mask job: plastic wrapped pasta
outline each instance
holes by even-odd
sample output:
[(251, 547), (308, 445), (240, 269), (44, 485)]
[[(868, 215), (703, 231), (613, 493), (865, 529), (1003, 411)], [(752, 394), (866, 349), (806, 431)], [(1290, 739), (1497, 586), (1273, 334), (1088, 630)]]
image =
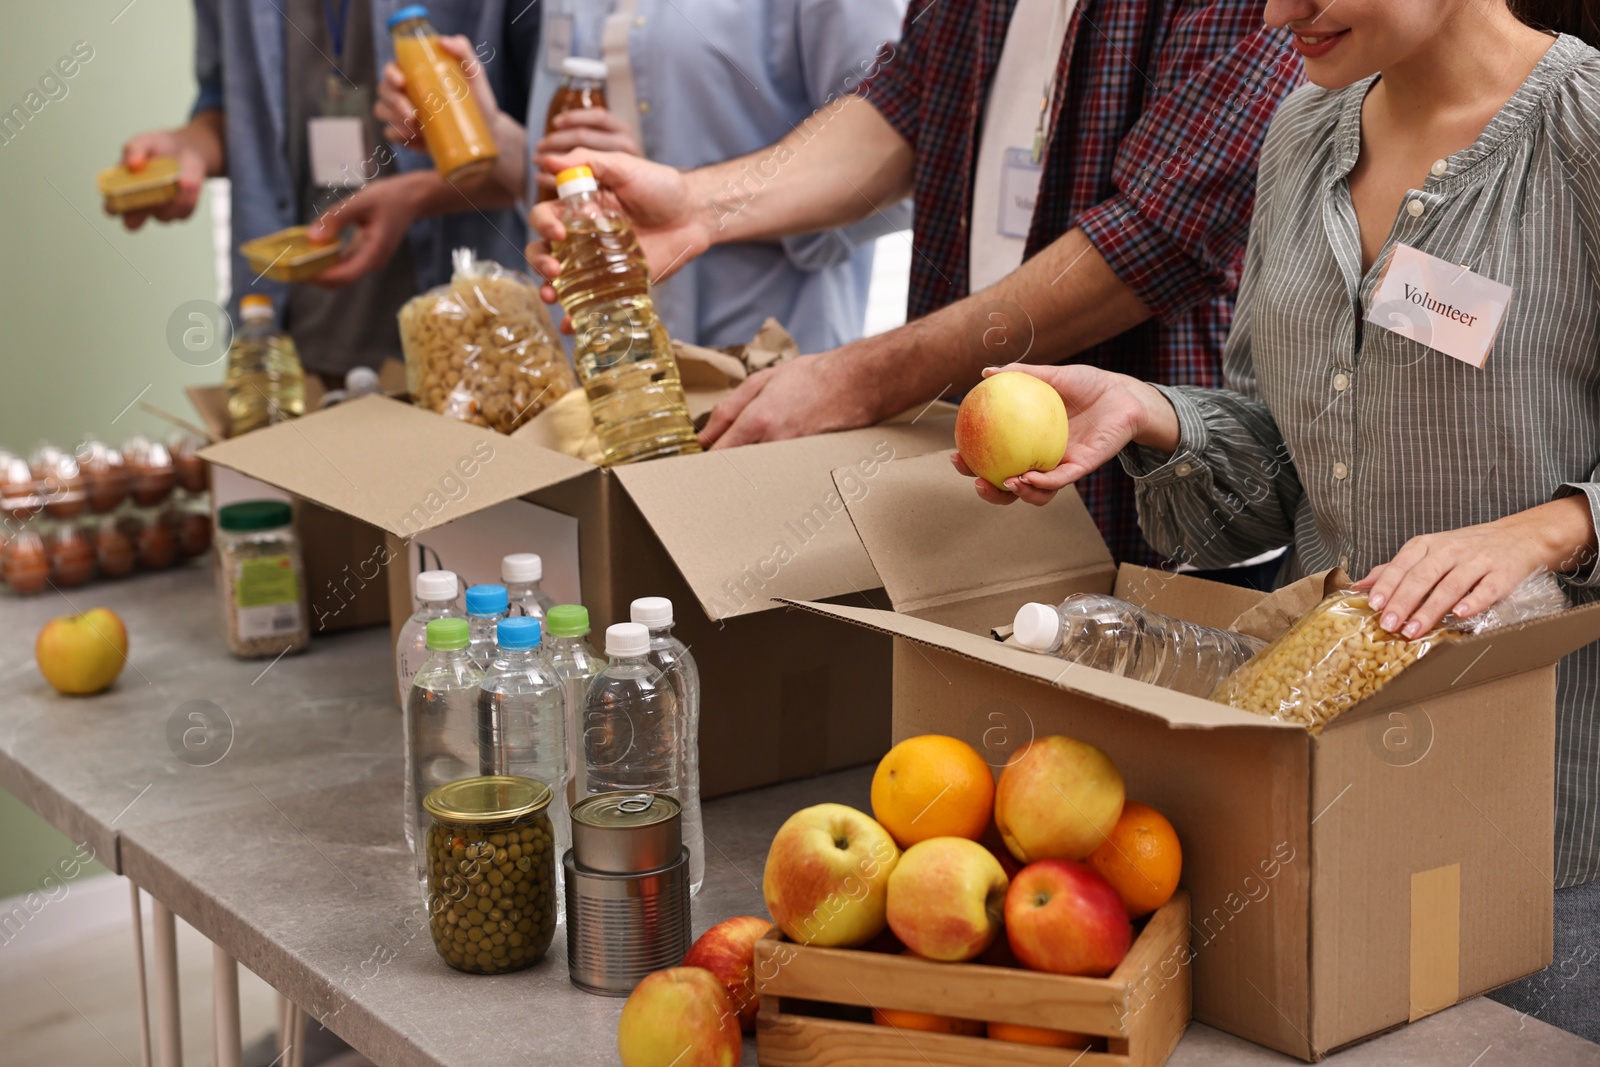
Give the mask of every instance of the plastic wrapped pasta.
[(476, 259), (467, 248), (455, 251), (452, 281), (409, 300), (398, 315), (409, 390), (414, 402), (435, 412), (508, 434), (576, 387), (577, 379), (532, 280), (491, 261)]

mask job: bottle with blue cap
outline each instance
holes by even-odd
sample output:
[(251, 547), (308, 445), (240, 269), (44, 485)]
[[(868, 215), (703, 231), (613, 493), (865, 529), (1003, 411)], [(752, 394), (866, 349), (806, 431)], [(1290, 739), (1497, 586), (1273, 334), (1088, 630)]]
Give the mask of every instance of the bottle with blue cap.
[(477, 700), (483, 672), (470, 658), (468, 622), (458, 617), (430, 620), (426, 629), (429, 658), (413, 679), (407, 705), (408, 730), (405, 751), (407, 836), (418, 858), (418, 880), (426, 884), (426, 851), (416, 847), (420, 839), (418, 828), (428, 825), (421, 801), (437, 787), (479, 774), (480, 763)]
[(477, 706), (479, 772), (486, 775), (511, 775), (538, 780), (550, 788), (553, 795), (549, 810), (555, 833), (557, 855), (563, 855), (571, 832), (567, 811), (567, 766), (563, 683), (541, 654), (542, 622), (536, 618), (513, 615), (498, 622), (495, 655), (478, 688)]
[(486, 669), (492, 660), (496, 646), (498, 623), (509, 615), (509, 598), (505, 586), (496, 584), (481, 584), (467, 588), (465, 605), (470, 634), (470, 656), (480, 669)]

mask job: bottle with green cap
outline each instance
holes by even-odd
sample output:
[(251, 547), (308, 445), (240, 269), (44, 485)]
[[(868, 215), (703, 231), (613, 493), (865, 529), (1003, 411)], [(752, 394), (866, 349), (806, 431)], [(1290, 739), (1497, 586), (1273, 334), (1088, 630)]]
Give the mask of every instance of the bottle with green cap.
[[(407, 840), (420, 841), (418, 828), (427, 826), (421, 801), (438, 786), (479, 774), (480, 761), (477, 698), (483, 672), (469, 655), (469, 626), (465, 619), (452, 617), (431, 620), (425, 629), (429, 657), (413, 680), (407, 704), (406, 787), (405, 808)], [(426, 884), (425, 855), (416, 846), (419, 880)]]
[(565, 716), (565, 734), (568, 752), (568, 803), (588, 793), (583, 755), (579, 748), (582, 736), (581, 720), (591, 681), (605, 669), (607, 661), (586, 640), (591, 628), (587, 609), (580, 605), (566, 604), (553, 606), (546, 612), (545, 657), (554, 672), (563, 684)]

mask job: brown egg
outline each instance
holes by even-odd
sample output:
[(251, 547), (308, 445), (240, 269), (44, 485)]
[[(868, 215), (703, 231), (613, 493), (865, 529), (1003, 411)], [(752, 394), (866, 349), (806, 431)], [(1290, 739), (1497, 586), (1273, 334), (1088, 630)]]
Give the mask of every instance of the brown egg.
[(65, 526), (56, 531), (48, 550), (50, 578), (60, 587), (71, 588), (85, 584), (93, 577), (95, 566), (95, 549), (87, 537), (75, 527)]
[(18, 522), (26, 522), (38, 512), (42, 503), (28, 464), (25, 460), (12, 456), (0, 463), (0, 508), (5, 514)]
[(84, 477), (89, 508), (97, 514), (105, 514), (115, 510), (127, 498), (129, 490), (128, 477), (121, 453), (98, 440), (86, 439), (75, 449), (80, 469)]
[(106, 524), (99, 532), (96, 539), (96, 557), (101, 574), (109, 578), (122, 577), (132, 572), (137, 562), (135, 543), (115, 524)]
[(170, 453), (164, 444), (154, 442), (137, 434), (125, 443), (123, 454), (131, 480), (131, 490), (135, 504), (144, 507), (154, 506), (165, 500), (176, 484), (176, 474)]
[(212, 541), (212, 521), (209, 513), (195, 511), (185, 512), (178, 534), (178, 542), (181, 553), (186, 558), (194, 558), (203, 554), (209, 549)]
[(46, 586), (49, 575), (49, 563), (44, 542), (37, 532), (26, 530), (16, 536), (9, 547), (4, 566), (4, 578), (14, 591), (23, 595), (37, 594)]
[(137, 543), (139, 559), (142, 566), (151, 570), (161, 570), (171, 567), (176, 560), (178, 548), (177, 541), (169, 527), (159, 522), (153, 522), (144, 526), (139, 535)]
[(48, 456), (29, 465), (42, 494), (45, 513), (55, 519), (69, 520), (83, 513), (87, 506), (86, 481), (75, 458), (53, 449)]
[(168, 444), (174, 467), (178, 485), (187, 492), (196, 494), (206, 492), (209, 486), (209, 464), (198, 456), (198, 451), (204, 444), (192, 436), (180, 434), (174, 436)]

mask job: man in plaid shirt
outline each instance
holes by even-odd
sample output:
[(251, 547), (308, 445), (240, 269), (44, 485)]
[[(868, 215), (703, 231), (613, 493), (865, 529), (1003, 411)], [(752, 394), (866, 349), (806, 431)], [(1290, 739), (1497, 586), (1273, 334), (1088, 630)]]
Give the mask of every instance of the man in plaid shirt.
[[(629, 156), (582, 152), (540, 161), (549, 170), (588, 163), (629, 213), (659, 277), (715, 243), (768, 239), (847, 226), (913, 194), (915, 240), (906, 326), (754, 375), (714, 410), (701, 442), (719, 447), (868, 425), (977, 383), (983, 367), (1013, 361), (1084, 361), (1158, 383), (1220, 385), (1220, 361), (1250, 223), (1257, 151), (1275, 106), (1302, 77), (1285, 33), (1263, 25), (1261, 0), (915, 0), (908, 11), (900, 44), (886, 47), (862, 79), (767, 151), (684, 173)], [(996, 224), (974, 213), (974, 189), (985, 122), (1017, 122), (1016, 108), (1026, 108), (1028, 130), (1042, 112), (1030, 181), (1038, 182), (1031, 218), (1014, 224), (1016, 239), (1026, 235), (1021, 265), (973, 292), (973, 228)], [(1119, 561), (1159, 563), (1138, 532), (1131, 481), (1113, 463), (1076, 484)], [(1052, 46), (1062, 40), (1052, 78), (1004, 100), (992, 96), (1003, 55)], [(551, 204), (539, 206), (531, 221), (544, 242), (529, 246), (529, 262), (547, 277), (560, 270), (547, 245), (564, 234)], [(1006, 40), (1013, 17), (1031, 19), (1027, 40)], [(1005, 166), (1028, 172), (1028, 151), (1012, 148)]]

